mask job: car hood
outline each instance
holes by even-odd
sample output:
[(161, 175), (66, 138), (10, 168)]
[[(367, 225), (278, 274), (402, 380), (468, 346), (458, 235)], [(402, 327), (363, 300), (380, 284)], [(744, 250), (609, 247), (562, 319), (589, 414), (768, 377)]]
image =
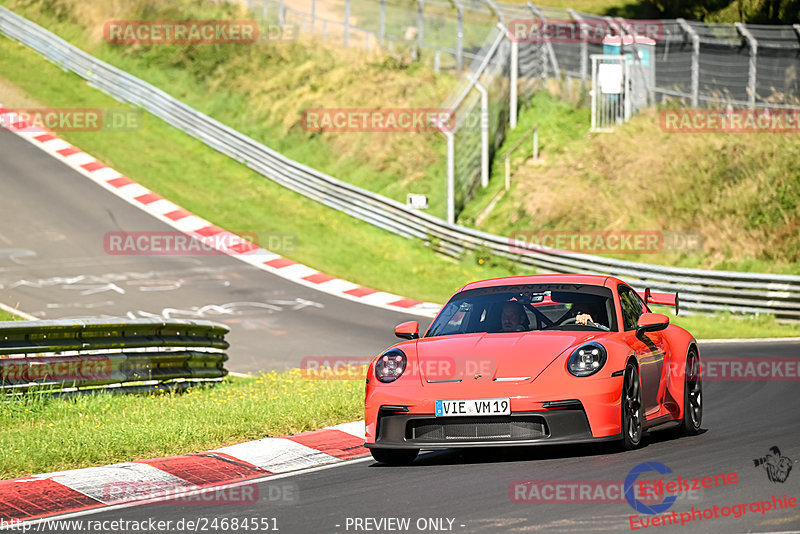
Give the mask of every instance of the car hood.
[(603, 333), (578, 331), (550, 331), (544, 332), (509, 333), (484, 333), (453, 335), (420, 339), (416, 344), (417, 363), (422, 383), (441, 381), (455, 381), (467, 378), (472, 382), (476, 380), (500, 381), (514, 379), (523, 380), (528, 379), (533, 380), (560, 355), (569, 349), (585, 342), (603, 337)]

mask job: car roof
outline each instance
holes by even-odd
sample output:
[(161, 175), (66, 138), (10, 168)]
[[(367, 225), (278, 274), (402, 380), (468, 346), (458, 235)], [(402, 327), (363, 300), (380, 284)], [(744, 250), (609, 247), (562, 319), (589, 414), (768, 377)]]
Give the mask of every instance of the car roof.
[(473, 282), (462, 287), (459, 291), (470, 289), (507, 285), (530, 284), (558, 284), (569, 283), (602, 286), (606, 286), (608, 282), (621, 283), (622, 281), (616, 278), (603, 275), (579, 274), (547, 274), (545, 275), (528, 275), (497, 278)]

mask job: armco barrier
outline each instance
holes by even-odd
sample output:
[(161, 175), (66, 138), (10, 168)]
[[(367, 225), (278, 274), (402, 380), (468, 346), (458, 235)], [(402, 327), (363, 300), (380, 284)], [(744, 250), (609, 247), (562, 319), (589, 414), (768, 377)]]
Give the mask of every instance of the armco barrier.
[(800, 320), (800, 276), (778, 275), (664, 267), (581, 254), (542, 251), (526, 254), (516, 253), (510, 245), (509, 239), (446, 222), (430, 215), (410, 210), (400, 203), (341, 181), (294, 161), (192, 108), (151, 85), (85, 53), (52, 33), (0, 6), (0, 32), (36, 50), (62, 67), (88, 80), (90, 84), (118, 99), (138, 106), (270, 179), (315, 201), (402, 236), (438, 241), (440, 250), (455, 257), (465, 250), (484, 250), (513, 260), (542, 272), (611, 274), (625, 279), (638, 289), (649, 287), (657, 291), (680, 291), (682, 309), (705, 311), (724, 310), (745, 313), (770, 313), (780, 318)]
[(12, 321), (0, 322), (0, 391), (8, 392), (33, 388), (40, 389), (86, 388), (100, 386), (181, 379), (192, 381), (223, 378), (227, 373), (223, 365), (228, 358), (224, 351), (230, 346), (223, 338), (228, 331), (226, 326), (208, 321), (146, 319), (128, 320), (87, 319), (82, 320)]

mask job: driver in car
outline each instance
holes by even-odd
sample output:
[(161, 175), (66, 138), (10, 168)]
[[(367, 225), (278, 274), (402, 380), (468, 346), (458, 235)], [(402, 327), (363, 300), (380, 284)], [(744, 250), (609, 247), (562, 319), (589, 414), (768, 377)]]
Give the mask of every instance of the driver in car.
[(503, 305), (501, 316), (501, 326), (503, 332), (520, 332), (528, 330), (528, 323), (527, 316), (521, 304), (517, 302), (508, 302)]
[[(572, 311), (575, 318), (575, 324), (582, 325), (588, 325), (593, 323), (597, 324), (603, 315), (603, 313), (599, 313), (597, 306), (594, 306), (589, 303), (578, 303), (573, 306)], [(593, 316), (597, 319), (596, 321)]]

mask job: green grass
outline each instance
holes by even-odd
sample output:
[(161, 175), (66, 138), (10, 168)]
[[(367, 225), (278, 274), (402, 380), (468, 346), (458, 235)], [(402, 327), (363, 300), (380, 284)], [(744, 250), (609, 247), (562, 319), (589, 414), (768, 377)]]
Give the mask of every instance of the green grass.
[(11, 321), (26, 320), (20, 316), (10, 312), (0, 309), (0, 321)]
[[(696, 252), (675, 249), (658, 253), (619, 254), (610, 256), (629, 261), (707, 269), (796, 274), (800, 271), (800, 161), (794, 156), (800, 148), (797, 136), (782, 134), (695, 134), (663, 132), (659, 125), (659, 110), (645, 109), (611, 134), (589, 134), (589, 112), (541, 91), (521, 113), (519, 125), (499, 150), (500, 155), (533, 125), (540, 124), (539, 132), (541, 161), (532, 163), (528, 141), (516, 154), (512, 164), (511, 189), (503, 195), (490, 214), (478, 224), (479, 229), (499, 235), (511, 235), (514, 231), (557, 230), (568, 232), (597, 232), (606, 230), (688, 232), (702, 235), (702, 249)], [(490, 186), (462, 213), (462, 221), (472, 225), (488, 203), (502, 189), (503, 161), (496, 157)]]
[(17, 320), (20, 318), (18, 316), (14, 315), (3, 310), (0, 310), (0, 321), (12, 321)]
[(0, 478), (4, 479), (47, 472), (149, 458), (192, 453), (271, 436), (284, 436), (363, 418), (363, 380), (308, 380), (301, 377), (299, 369), (280, 373), (273, 372), (249, 378), (229, 378), (214, 387), (196, 387), (182, 394), (168, 392), (140, 395), (101, 394), (59, 399), (31, 393), (14, 400), (0, 402)]

